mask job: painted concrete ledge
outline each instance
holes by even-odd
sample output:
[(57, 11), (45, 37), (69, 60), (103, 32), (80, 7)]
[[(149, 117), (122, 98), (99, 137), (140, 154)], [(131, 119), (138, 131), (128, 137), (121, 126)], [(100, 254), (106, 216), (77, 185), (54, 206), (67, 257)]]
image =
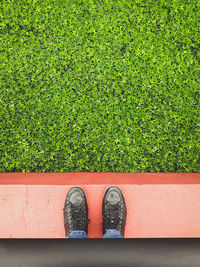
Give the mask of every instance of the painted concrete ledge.
[(82, 186), (86, 193), (88, 201), (89, 211), (89, 217), (92, 221), (89, 225), (89, 237), (94, 238), (102, 238), (102, 199), (105, 191), (109, 185), (116, 185), (120, 187), (124, 194), (127, 207), (127, 219), (125, 235), (126, 238), (178, 237), (200, 237), (200, 173), (91, 173), (85, 173), (0, 173), (0, 238), (65, 238), (63, 218), (63, 207), (66, 195), (69, 189), (75, 185)]

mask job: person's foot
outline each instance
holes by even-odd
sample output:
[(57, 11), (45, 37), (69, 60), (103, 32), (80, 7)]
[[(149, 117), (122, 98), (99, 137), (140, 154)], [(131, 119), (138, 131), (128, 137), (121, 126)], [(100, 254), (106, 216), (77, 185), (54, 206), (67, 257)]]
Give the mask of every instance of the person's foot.
[(118, 187), (114, 186), (110, 186), (106, 191), (104, 195), (103, 202), (102, 212), (103, 218), (103, 222), (102, 226), (103, 234), (104, 235), (108, 229), (114, 229), (119, 231), (122, 236), (124, 236), (125, 227), (126, 221), (126, 206), (124, 197), (121, 191)]
[(68, 236), (72, 231), (79, 230), (85, 231), (88, 235), (88, 222), (89, 224), (88, 215), (88, 208), (87, 199), (85, 193), (82, 188), (78, 187), (72, 187), (69, 191), (66, 197), (63, 212), (64, 210), (64, 223), (66, 236)]

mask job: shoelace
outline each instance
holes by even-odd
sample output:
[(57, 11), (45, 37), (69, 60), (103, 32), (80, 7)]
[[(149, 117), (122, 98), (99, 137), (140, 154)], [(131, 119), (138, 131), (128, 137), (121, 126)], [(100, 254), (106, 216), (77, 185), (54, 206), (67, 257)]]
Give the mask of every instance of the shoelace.
[(87, 225), (85, 224), (89, 224), (90, 223), (90, 219), (86, 220), (88, 221), (85, 220), (86, 214), (86, 210), (84, 208), (84, 204), (81, 205), (76, 207), (75, 205), (72, 209), (73, 209), (72, 217), (68, 219), (70, 220), (69, 226), (70, 225), (72, 229), (69, 230), (77, 229), (81, 229)]
[(107, 204), (107, 206), (105, 208), (105, 213), (103, 225), (105, 229), (118, 229), (119, 225), (120, 227), (121, 221), (120, 210), (121, 208), (119, 204), (119, 203), (116, 205)]
[(86, 210), (81, 206), (83, 205), (76, 207), (73, 208), (73, 214), (72, 214), (75, 227), (78, 229), (83, 225), (85, 224), (85, 216)]

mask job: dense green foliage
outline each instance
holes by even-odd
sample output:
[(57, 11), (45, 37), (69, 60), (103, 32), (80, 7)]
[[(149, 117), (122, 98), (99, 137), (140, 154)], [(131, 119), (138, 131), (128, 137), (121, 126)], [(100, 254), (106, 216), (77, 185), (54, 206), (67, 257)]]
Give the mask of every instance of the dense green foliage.
[(7, 172), (159, 172), (200, 172), (200, 119), (199, 91), (200, 83), (200, 2), (195, 0), (101, 0), (1, 0), (0, 5), (0, 99), (0, 172)]

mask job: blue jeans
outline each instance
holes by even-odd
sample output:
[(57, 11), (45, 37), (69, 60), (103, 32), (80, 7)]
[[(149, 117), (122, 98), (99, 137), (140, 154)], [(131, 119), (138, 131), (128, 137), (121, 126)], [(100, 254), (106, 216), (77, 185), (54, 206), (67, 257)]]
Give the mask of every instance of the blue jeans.
[[(120, 232), (114, 229), (109, 229), (103, 236), (103, 238), (124, 238), (120, 233)], [(88, 236), (85, 231), (72, 231), (70, 235), (67, 236), (67, 238), (88, 238)]]

